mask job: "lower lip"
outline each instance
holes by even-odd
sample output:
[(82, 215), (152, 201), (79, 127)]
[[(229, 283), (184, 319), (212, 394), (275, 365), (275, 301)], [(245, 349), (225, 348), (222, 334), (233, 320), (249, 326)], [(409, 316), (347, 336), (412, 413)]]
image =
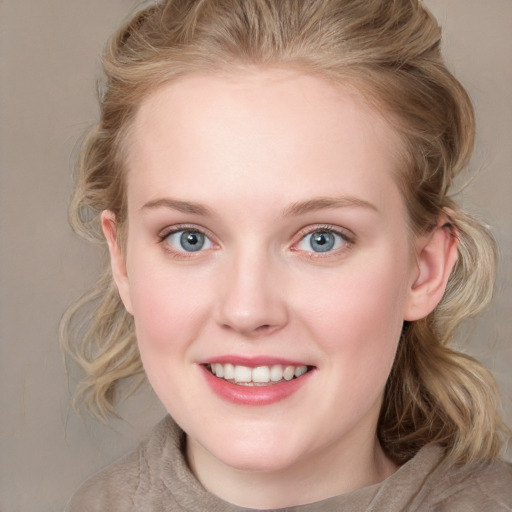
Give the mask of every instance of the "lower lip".
[(287, 398), (300, 389), (309, 379), (313, 371), (309, 371), (301, 377), (286, 381), (274, 384), (253, 386), (239, 385), (229, 382), (224, 379), (214, 376), (205, 366), (201, 365), (201, 369), (210, 388), (217, 396), (226, 401), (239, 405), (251, 405), (256, 406), (269, 405), (278, 402)]

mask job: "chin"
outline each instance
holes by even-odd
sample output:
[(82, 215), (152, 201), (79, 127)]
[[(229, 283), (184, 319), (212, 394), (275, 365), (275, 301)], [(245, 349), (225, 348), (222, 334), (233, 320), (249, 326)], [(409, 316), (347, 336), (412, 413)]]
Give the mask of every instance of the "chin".
[(294, 465), (298, 460), (297, 455), (300, 451), (289, 444), (284, 442), (281, 436), (255, 435), (256, 428), (252, 428), (250, 437), (237, 437), (234, 432), (223, 438), (227, 441), (221, 444), (215, 443), (213, 439), (206, 440), (202, 445), (209, 453), (223, 464), (241, 471), (254, 472), (272, 472), (284, 470)]

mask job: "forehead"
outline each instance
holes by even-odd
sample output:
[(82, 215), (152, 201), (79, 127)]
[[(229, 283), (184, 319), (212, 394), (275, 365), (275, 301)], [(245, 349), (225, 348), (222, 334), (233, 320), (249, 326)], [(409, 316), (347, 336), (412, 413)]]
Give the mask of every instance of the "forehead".
[(142, 103), (133, 124), (127, 146), (128, 160), (128, 194), (148, 188), (148, 194), (156, 194), (157, 190), (176, 190), (185, 195), (194, 193), (198, 200), (206, 201), (213, 187), (219, 190), (224, 184), (226, 195), (235, 191), (231, 186), (240, 182), (250, 195), (275, 193), (290, 197), (302, 190), (312, 195), (325, 195), (327, 186), (333, 193), (348, 194), (363, 193), (377, 197), (384, 182), (394, 182), (399, 165), (400, 139), (381, 115), (367, 105), (355, 88), (336, 85), (325, 79), (295, 71), (274, 69), (226, 74), (192, 75), (166, 85), (149, 95)]

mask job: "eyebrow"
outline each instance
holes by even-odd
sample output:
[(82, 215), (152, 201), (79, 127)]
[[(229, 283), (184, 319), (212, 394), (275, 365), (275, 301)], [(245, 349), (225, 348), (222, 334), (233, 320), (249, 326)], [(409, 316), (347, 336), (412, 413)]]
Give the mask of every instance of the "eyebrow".
[(283, 217), (289, 216), (300, 215), (324, 209), (347, 207), (363, 208), (379, 212), (376, 206), (364, 200), (357, 198), (348, 196), (346, 197), (318, 197), (303, 201), (293, 203), (283, 211)]
[[(282, 211), (282, 216), (285, 217), (301, 215), (315, 211), (332, 208), (349, 207), (364, 208), (378, 212), (378, 209), (372, 204), (359, 198), (349, 197), (317, 197), (307, 200), (293, 203)], [(207, 216), (212, 215), (212, 211), (207, 207), (199, 203), (168, 198), (159, 198), (148, 202), (143, 205), (141, 210), (162, 208), (172, 209), (184, 213), (192, 214), (200, 216)]]
[(142, 206), (141, 210), (161, 208), (166, 208), (171, 209), (185, 213), (193, 214), (201, 216), (207, 216), (211, 214), (211, 210), (202, 204), (198, 203), (167, 198), (160, 198), (147, 202)]

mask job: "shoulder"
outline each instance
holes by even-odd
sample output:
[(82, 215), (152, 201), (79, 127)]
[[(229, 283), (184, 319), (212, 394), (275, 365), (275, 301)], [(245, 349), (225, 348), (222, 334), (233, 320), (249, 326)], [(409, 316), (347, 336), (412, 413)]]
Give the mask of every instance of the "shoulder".
[(123, 512), (137, 509), (137, 497), (141, 488), (147, 488), (146, 480), (150, 479), (161, 470), (159, 456), (164, 450), (164, 445), (170, 430), (175, 429), (171, 419), (166, 418), (156, 426), (147, 438), (134, 451), (115, 462), (91, 477), (73, 495), (64, 512)]
[(501, 459), (458, 465), (450, 465), (445, 461), (442, 448), (434, 444), (424, 447), (395, 473), (382, 483), (369, 509), (373, 512), (391, 511), (416, 512), (512, 512), (512, 466)]
[(494, 512), (512, 512), (512, 465), (501, 460), (495, 460), (490, 462), (471, 464), (467, 466), (455, 467), (442, 471), (432, 477), (431, 488), (428, 501), (432, 504), (431, 510), (438, 512), (479, 512), (483, 511)]
[(131, 510), (134, 504), (133, 500), (139, 483), (140, 468), (139, 459), (140, 448), (109, 466), (87, 480), (72, 497), (65, 512), (92, 512), (126, 510)]

